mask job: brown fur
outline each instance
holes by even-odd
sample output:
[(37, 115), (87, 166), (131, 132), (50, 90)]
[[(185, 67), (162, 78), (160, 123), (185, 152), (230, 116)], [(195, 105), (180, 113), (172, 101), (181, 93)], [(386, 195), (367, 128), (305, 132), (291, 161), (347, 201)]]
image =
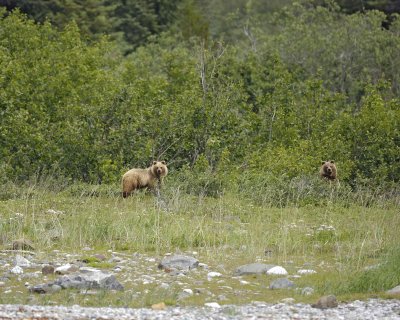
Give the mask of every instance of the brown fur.
[(337, 179), (337, 169), (335, 164), (334, 161), (330, 160), (331, 161), (322, 161), (322, 164), (320, 170), (320, 174), (321, 178), (324, 178), (329, 180), (334, 181)]
[(135, 168), (128, 171), (123, 175), (122, 180), (122, 194), (124, 198), (130, 195), (134, 191), (138, 189), (145, 188), (155, 191), (156, 189), (160, 187), (162, 180), (168, 173), (168, 169), (166, 165), (165, 161), (153, 161), (152, 165), (145, 169)]

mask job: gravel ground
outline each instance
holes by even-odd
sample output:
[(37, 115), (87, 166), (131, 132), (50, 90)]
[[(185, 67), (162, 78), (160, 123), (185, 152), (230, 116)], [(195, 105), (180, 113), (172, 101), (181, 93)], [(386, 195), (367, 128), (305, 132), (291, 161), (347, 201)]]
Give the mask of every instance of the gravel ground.
[(155, 310), (143, 308), (139, 309), (125, 308), (85, 308), (78, 306), (67, 307), (57, 306), (48, 307), (40, 306), (16, 305), (0, 305), (0, 320), (17, 319), (43, 320), (54, 319), (73, 320), (82, 319), (117, 319), (121, 320), (130, 319), (218, 319), (297, 319), (344, 319), (348, 320), (359, 319), (400, 319), (400, 300), (386, 300), (372, 299), (367, 301), (355, 301), (345, 304), (339, 304), (338, 308), (324, 309), (324, 310), (313, 308), (309, 305), (303, 304), (276, 304), (256, 303), (241, 306), (229, 305), (218, 307), (169, 307), (164, 310)]

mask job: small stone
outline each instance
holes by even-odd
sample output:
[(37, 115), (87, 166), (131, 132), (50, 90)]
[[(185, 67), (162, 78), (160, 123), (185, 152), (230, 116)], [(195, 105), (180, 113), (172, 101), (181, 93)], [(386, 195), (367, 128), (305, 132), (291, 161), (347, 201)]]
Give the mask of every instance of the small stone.
[(304, 275), (309, 274), (313, 274), (318, 273), (314, 270), (310, 269), (301, 269), (296, 272), (299, 274)]
[(314, 289), (310, 287), (306, 287), (301, 290), (301, 294), (306, 296), (311, 295), (314, 293)]
[(287, 275), (288, 273), (283, 267), (279, 266), (276, 266), (272, 268), (267, 271), (267, 274), (270, 275)]
[(213, 308), (217, 309), (222, 307), (216, 302), (210, 302), (208, 303), (203, 304), (207, 307)]
[(295, 286), (295, 284), (291, 281), (286, 278), (278, 278), (280, 279), (273, 280), (270, 285), (269, 288), (272, 289), (287, 289)]
[(400, 285), (397, 286), (385, 292), (388, 294), (395, 295), (400, 295)]
[(43, 275), (54, 274), (55, 270), (54, 266), (50, 265), (46, 265), (42, 267), (42, 273)]
[(15, 256), (15, 260), (14, 262), (16, 266), (25, 267), (29, 267), (31, 266), (31, 262), (22, 256), (21, 255), (17, 255)]
[(163, 302), (159, 302), (161, 303), (154, 304), (150, 307), (154, 310), (165, 310), (166, 308), (166, 304)]
[(336, 297), (333, 295), (327, 295), (329, 296), (324, 296), (319, 299), (316, 303), (311, 305), (314, 308), (325, 309), (330, 308), (334, 308), (338, 306), (338, 303)]
[(67, 264), (56, 268), (54, 272), (59, 275), (63, 275), (71, 273), (78, 271), (79, 268), (75, 265)]
[(217, 277), (221, 277), (222, 275), (221, 273), (217, 272), (209, 272), (207, 275), (208, 282), (209, 281), (213, 280), (211, 279)]
[(47, 284), (43, 284), (34, 286), (29, 288), (29, 292), (34, 293), (43, 294), (50, 293), (54, 293), (59, 291), (62, 289), (61, 286), (51, 283)]
[(176, 270), (188, 270), (193, 269), (198, 267), (199, 261), (193, 257), (180, 255), (174, 255), (172, 256), (168, 256), (163, 259), (159, 264), (158, 267), (159, 269)]
[(94, 257), (100, 261), (104, 261), (106, 260), (106, 256), (102, 254), (95, 254)]
[(271, 265), (260, 263), (251, 263), (253, 264), (248, 264), (238, 267), (235, 272), (235, 275), (239, 276), (243, 275), (262, 274), (266, 273), (266, 272), (275, 267), (275, 265)]
[(282, 303), (289, 304), (293, 304), (295, 301), (295, 299), (293, 298), (285, 298), (281, 300)]
[(23, 270), (20, 266), (16, 266), (10, 270), (11, 273), (16, 274), (23, 274)]
[(193, 296), (193, 291), (190, 289), (185, 289), (179, 294), (178, 299), (179, 300), (183, 299)]

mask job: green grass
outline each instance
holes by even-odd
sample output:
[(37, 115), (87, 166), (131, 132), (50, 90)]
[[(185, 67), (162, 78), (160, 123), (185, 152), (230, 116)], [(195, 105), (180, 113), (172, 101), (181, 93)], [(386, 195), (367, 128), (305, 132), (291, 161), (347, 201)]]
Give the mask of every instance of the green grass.
[[(298, 204), (302, 196), (295, 197), (297, 204), (285, 199), (286, 206), (275, 206), (238, 192), (225, 192), (219, 197), (209, 197), (204, 194), (188, 194), (176, 187), (165, 190), (161, 201), (150, 194), (140, 192), (126, 199), (120, 198), (118, 186), (95, 186), (75, 185), (59, 190), (41, 185), (34, 185), (9, 192), (2, 190), (4, 200), (0, 200), (0, 248), (6, 249), (13, 239), (28, 238), (38, 251), (49, 252), (55, 249), (65, 252), (81, 254), (92, 266), (111, 270), (114, 264), (98, 261), (81, 252), (84, 247), (93, 248), (93, 252), (103, 253), (109, 250), (129, 253), (140, 252), (159, 257), (168, 252), (183, 252), (198, 251), (201, 261), (213, 266), (223, 265), (229, 277), (239, 265), (257, 261), (288, 266), (290, 275), (296, 272), (295, 266), (311, 263), (319, 273), (295, 280), (301, 286), (313, 286), (316, 290), (315, 295), (306, 297), (293, 293), (300, 302), (314, 299), (320, 295), (333, 293), (345, 297), (365, 297), (378, 294), (384, 296), (383, 291), (399, 284), (399, 251), (395, 249), (400, 241), (398, 229), (400, 222), (398, 199), (382, 199), (367, 193), (363, 195), (334, 190), (318, 203)], [(146, 289), (146, 294), (136, 297), (137, 288), (115, 295), (104, 292), (109, 304), (117, 306), (144, 306), (163, 301), (173, 304), (177, 302), (177, 290), (171, 289), (169, 293)], [(38, 303), (47, 304), (49, 299), (69, 304), (104, 305), (102, 296), (83, 296), (72, 291), (63, 291), (50, 297), (40, 297)], [(266, 299), (274, 301), (287, 297), (287, 293), (279, 291), (271, 293), (265, 281), (257, 281), (248, 288), (250, 299), (239, 295), (234, 302), (240, 303)], [(192, 297), (179, 304), (204, 304), (203, 298)], [(23, 293), (13, 296), (14, 301), (26, 302), (29, 296)], [(366, 266), (381, 264), (379, 270), (365, 271)], [(0, 302), (11, 302), (4, 295)], [(266, 248), (273, 253), (269, 256), (265, 255)], [(219, 291), (218, 286), (209, 290)]]

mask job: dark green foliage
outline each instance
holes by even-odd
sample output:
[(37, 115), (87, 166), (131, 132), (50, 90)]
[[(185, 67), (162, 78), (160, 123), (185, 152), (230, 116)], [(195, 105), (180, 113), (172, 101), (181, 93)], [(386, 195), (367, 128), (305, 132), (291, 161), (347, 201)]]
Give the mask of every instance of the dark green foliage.
[[(291, 203), (308, 204), (313, 203), (319, 187), (318, 173), (321, 160), (335, 160), (338, 166), (339, 180), (356, 190), (358, 186), (389, 186), (400, 181), (400, 103), (398, 99), (400, 73), (394, 62), (400, 50), (399, 21), (395, 19), (388, 31), (381, 28), (382, 14), (376, 11), (365, 14), (345, 15), (334, 6), (328, 8), (294, 4), (261, 24), (251, 22), (253, 33), (230, 44), (214, 40), (209, 31), (182, 35), (177, 25), (157, 38), (146, 38), (146, 43), (127, 56), (118, 55), (113, 43), (102, 39), (91, 44), (85, 41), (77, 24), (71, 23), (60, 31), (49, 23), (37, 24), (19, 12), (3, 15), (0, 28), (0, 181), (21, 181), (55, 172), (69, 181), (77, 180), (92, 183), (118, 184), (121, 174), (130, 167), (147, 167), (153, 159), (167, 160), (172, 173), (187, 181), (186, 191), (193, 194), (218, 195), (228, 190), (235, 190), (276, 205), (283, 199)], [(172, 18), (176, 2), (147, 2), (148, 7), (137, 2), (121, 2), (121, 6), (139, 6), (141, 10), (121, 10), (129, 23), (134, 22), (128, 15), (133, 14), (155, 18), (159, 25), (144, 19), (155, 28), (145, 34), (159, 33)], [(180, 8), (196, 8), (196, 1), (187, 1)], [(198, 8), (191, 13), (201, 14)]]

